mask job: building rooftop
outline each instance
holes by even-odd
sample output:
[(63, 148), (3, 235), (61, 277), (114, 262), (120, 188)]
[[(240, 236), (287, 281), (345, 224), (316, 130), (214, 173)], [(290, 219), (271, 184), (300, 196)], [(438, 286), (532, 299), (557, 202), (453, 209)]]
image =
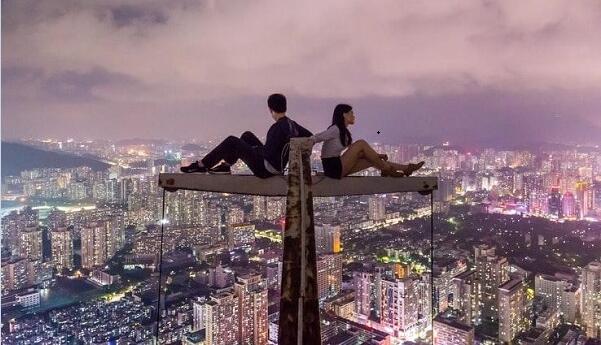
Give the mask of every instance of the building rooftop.
[(523, 283), (521, 279), (512, 279), (499, 286), (499, 289), (502, 290), (509, 292), (521, 286), (522, 286)]
[(458, 329), (462, 330), (466, 332), (473, 330), (473, 327), (467, 325), (462, 323), (455, 319), (446, 317), (439, 315), (433, 320), (436, 322), (445, 324)]

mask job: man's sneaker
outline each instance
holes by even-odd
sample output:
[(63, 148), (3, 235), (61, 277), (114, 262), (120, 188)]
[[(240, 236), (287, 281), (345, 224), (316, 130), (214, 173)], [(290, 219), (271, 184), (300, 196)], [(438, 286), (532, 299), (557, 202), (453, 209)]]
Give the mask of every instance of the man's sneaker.
[(220, 163), (220, 164), (213, 168), (209, 169), (209, 173), (212, 174), (231, 174), (231, 167), (229, 164), (225, 163)]
[(209, 170), (204, 166), (200, 166), (198, 161), (196, 161), (189, 165), (180, 167), (180, 171), (184, 173), (205, 173)]

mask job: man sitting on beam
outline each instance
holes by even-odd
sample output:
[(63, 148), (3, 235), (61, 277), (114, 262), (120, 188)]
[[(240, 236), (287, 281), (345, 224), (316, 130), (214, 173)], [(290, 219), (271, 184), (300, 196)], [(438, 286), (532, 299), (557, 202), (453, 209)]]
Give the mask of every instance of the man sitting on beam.
[(193, 173), (230, 174), (232, 165), (240, 159), (248, 166), (254, 175), (260, 178), (266, 178), (282, 174), (288, 162), (290, 138), (299, 137), (311, 137), (312, 133), (286, 116), (287, 104), (285, 96), (281, 94), (273, 94), (268, 97), (268, 108), (275, 123), (268, 129), (265, 145), (250, 131), (245, 132), (239, 137), (229, 136), (202, 159), (179, 169), (185, 173)]

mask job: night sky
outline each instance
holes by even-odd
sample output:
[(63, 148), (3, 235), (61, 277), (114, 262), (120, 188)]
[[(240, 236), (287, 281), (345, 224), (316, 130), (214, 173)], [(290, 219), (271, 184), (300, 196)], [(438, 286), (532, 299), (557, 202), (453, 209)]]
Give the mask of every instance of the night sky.
[(290, 116), (314, 131), (326, 129), (334, 106), (342, 101), (354, 106), (357, 119), (353, 136), (392, 143), (407, 142), (435, 142), (447, 140), (460, 144), (481, 143), (499, 145), (539, 142), (601, 144), (601, 1), (574, 1), (315, 1), (18, 1), (2, 1), (2, 139), (33, 137), (210, 139), (251, 129), (262, 137), (272, 121), (266, 108), (266, 96), (275, 91), (288, 95)]

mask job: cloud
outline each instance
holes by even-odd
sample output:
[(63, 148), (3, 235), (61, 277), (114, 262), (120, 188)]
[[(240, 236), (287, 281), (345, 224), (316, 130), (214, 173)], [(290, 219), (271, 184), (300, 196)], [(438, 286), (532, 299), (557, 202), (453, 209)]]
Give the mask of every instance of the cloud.
[(594, 0), (572, 2), (549, 0), (530, 1), (461, 1), (427, 2), (384, 0), (378, 2), (335, 0), (286, 2), (276, 1), (107, 1), (99, 2), (59, 1), (48, 2), (28, 1), (3, 2), (2, 71), (36, 71), (27, 84), (17, 77), (2, 84), (19, 91), (4, 93), (10, 110), (16, 93), (23, 92), (63, 108), (87, 100), (87, 111), (109, 110), (131, 112), (137, 107), (184, 110), (192, 104), (231, 102), (246, 97), (263, 97), (275, 89), (310, 99), (359, 99), (373, 96), (397, 98), (424, 95), (435, 97), (471, 93), (475, 90), (493, 90), (497, 92), (574, 92), (601, 88), (601, 39), (601, 3)]

